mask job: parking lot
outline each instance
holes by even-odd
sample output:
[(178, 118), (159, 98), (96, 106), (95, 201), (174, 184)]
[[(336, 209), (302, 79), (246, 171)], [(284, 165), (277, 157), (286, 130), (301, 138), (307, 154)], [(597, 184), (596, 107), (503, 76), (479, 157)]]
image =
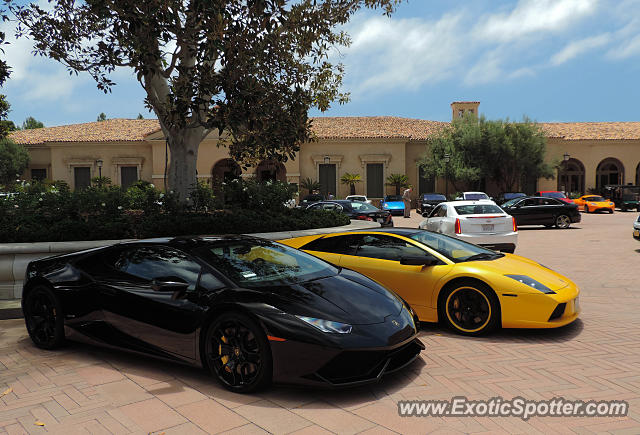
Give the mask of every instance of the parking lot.
[[(478, 339), (454, 335), (436, 325), (423, 325), (421, 337), (426, 347), (421, 359), (399, 374), (391, 375), (375, 386), (341, 391), (323, 391), (276, 386), (256, 395), (239, 395), (227, 392), (201, 370), (73, 343), (62, 351), (46, 352), (33, 347), (21, 320), (0, 320), (0, 433), (58, 432), (63, 433), (239, 433), (426, 433), (440, 430), (444, 433), (640, 433), (640, 243), (631, 237), (632, 225), (638, 213), (583, 214), (581, 222), (566, 230), (521, 227), (516, 253), (533, 259), (573, 279), (581, 287), (581, 319), (559, 330), (506, 330)], [(534, 400), (561, 398), (576, 400), (628, 400), (630, 407), (628, 417), (534, 417), (526, 421), (516, 417), (399, 417), (397, 400), (449, 400), (457, 395), (477, 400), (499, 396), (508, 399), (518, 396)], [(414, 214), (411, 219), (395, 218), (396, 226), (416, 226), (422, 218)]]

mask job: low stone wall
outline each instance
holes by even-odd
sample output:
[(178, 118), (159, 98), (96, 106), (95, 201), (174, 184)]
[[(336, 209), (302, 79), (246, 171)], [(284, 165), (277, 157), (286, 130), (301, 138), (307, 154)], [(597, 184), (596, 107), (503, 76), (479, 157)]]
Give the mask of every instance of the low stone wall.
[[(49, 242), (0, 244), (0, 300), (21, 298), (23, 283), (27, 265), (31, 261), (45, 257), (115, 244), (130, 240), (97, 240), (93, 241)], [(336, 232), (379, 227), (379, 223), (352, 220), (350, 225), (337, 227), (268, 233), (258, 233), (248, 234), (255, 236), (273, 240)]]

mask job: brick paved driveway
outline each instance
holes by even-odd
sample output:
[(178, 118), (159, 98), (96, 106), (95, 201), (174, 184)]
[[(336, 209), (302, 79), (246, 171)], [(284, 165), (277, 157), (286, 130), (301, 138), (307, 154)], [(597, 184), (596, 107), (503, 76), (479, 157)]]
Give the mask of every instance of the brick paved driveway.
[[(503, 331), (480, 340), (455, 336), (437, 326), (425, 326), (421, 336), (427, 347), (421, 358), (404, 373), (387, 377), (382, 383), (369, 388), (332, 392), (275, 387), (258, 395), (236, 395), (227, 392), (199, 370), (77, 344), (56, 352), (40, 351), (31, 345), (21, 320), (0, 321), (0, 393), (7, 392), (0, 400), (0, 433), (51, 432), (68, 433), (232, 433), (424, 433), (436, 431), (444, 433), (589, 433), (604, 432), (640, 434), (640, 243), (631, 238), (631, 225), (637, 213), (616, 213), (612, 215), (587, 215), (570, 230), (521, 229), (517, 253), (534, 259), (574, 279), (582, 289), (581, 300), (583, 312), (581, 319), (564, 329), (544, 331)], [(449, 399), (460, 394), (477, 400), (498, 396), (548, 400), (557, 396), (582, 400), (627, 399), (631, 404), (628, 418), (575, 418), (535, 417), (525, 422), (517, 418), (473, 418), (397, 417), (397, 399)], [(396, 219), (397, 225), (415, 226), (421, 218)]]

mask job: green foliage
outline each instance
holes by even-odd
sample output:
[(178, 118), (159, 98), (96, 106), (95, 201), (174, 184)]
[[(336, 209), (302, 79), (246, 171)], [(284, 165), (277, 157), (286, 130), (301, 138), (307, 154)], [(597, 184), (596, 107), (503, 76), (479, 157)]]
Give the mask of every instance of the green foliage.
[(342, 177), (340, 179), (341, 184), (349, 185), (350, 187), (350, 195), (355, 195), (356, 191), (355, 190), (355, 184), (361, 182), (362, 182), (362, 180), (360, 174), (350, 173), (344, 173)]
[(125, 190), (106, 182), (96, 183), (95, 178), (91, 186), (83, 190), (71, 192), (65, 182), (26, 182), (17, 186), (17, 193), (13, 196), (0, 198), (0, 243), (19, 242), (116, 239), (203, 234), (213, 234), (280, 231), (346, 225), (350, 220), (343, 214), (325, 211), (317, 212), (306, 210), (284, 208), (284, 203), (293, 196), (293, 189), (286, 182), (260, 183), (253, 180), (239, 180), (223, 185), (221, 194), (228, 200), (225, 207), (206, 184), (200, 184), (191, 190), (189, 202), (184, 203), (178, 202), (175, 194), (165, 194), (146, 181), (138, 181)]
[(408, 179), (407, 175), (401, 174), (390, 174), (386, 179), (386, 185), (395, 187), (395, 194), (400, 196), (400, 191), (401, 189), (409, 186)]
[(106, 115), (104, 112), (101, 112), (97, 117), (96, 121), (99, 122), (101, 122), (107, 120), (107, 116)]
[(195, 162), (199, 142), (211, 132), (230, 132), (220, 143), (229, 147), (231, 157), (246, 164), (253, 164), (268, 158), (284, 161), (295, 156), (300, 144), (312, 138), (311, 122), (307, 116), (311, 108), (327, 111), (333, 101), (346, 102), (349, 94), (342, 93), (343, 65), (330, 63), (330, 55), (334, 49), (350, 45), (350, 39), (343, 29), (353, 14), (364, 8), (382, 9), (388, 16), (401, 0), (307, 0), (247, 1), (227, 0), (186, 2), (182, 0), (137, 0), (134, 5), (128, 0), (72, 2), (65, 0), (51, 0), (46, 9), (35, 3), (14, 2), (10, 7), (19, 24), (18, 33), (34, 40), (34, 53), (52, 58), (66, 66), (70, 72), (88, 72), (103, 92), (109, 92), (114, 84), (111, 73), (119, 67), (130, 67), (146, 93), (145, 105), (157, 114), (171, 151), (171, 161), (168, 174), (170, 188), (186, 199), (189, 188), (196, 180)]
[[(427, 177), (447, 177), (453, 184), (456, 190), (464, 190), (460, 184), (472, 185), (484, 178), (493, 180), (503, 192), (520, 191), (524, 185), (526, 177), (541, 178), (553, 178), (553, 167), (545, 162), (546, 138), (540, 126), (526, 118), (521, 122), (511, 122), (507, 120), (487, 120), (483, 117), (477, 118), (471, 115), (466, 116), (453, 122), (450, 128), (445, 129), (429, 141), (427, 153), (420, 163)], [(450, 160), (448, 165), (445, 161), (445, 154), (449, 154)]]
[[(0, 140), (6, 137), (9, 132), (16, 130), (16, 126), (13, 122), (6, 119), (10, 110), (11, 105), (7, 100), (5, 95), (0, 94)], [(0, 60), (0, 65), (2, 62)]]
[(30, 116), (25, 119), (25, 120), (22, 124), (22, 128), (23, 130), (30, 129), (43, 128), (44, 124), (41, 122)]
[(30, 159), (29, 155), (25, 147), (15, 143), (7, 137), (0, 139), (0, 185), (4, 185), (6, 188), (14, 184), (17, 178), (19, 178), (24, 171), (28, 166)]
[(300, 185), (300, 187), (307, 190), (309, 195), (310, 194), (315, 191), (319, 191), (321, 189), (322, 185), (317, 181), (313, 181), (311, 178), (307, 177), (307, 178), (301, 180)]
[(141, 113), (140, 113), (139, 113), (136, 119), (140, 120), (145, 118), (144, 117)]
[(103, 176), (101, 177), (95, 177), (91, 179), (91, 184), (98, 187), (104, 187), (108, 186), (112, 184), (112, 181), (110, 177)]

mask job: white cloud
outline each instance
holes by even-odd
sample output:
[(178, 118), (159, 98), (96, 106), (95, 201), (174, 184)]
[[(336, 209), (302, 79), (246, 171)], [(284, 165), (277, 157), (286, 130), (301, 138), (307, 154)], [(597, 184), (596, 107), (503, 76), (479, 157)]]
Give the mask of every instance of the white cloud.
[(354, 77), (349, 81), (356, 82), (356, 87), (351, 89), (356, 93), (371, 90), (384, 90), (397, 87), (400, 83), (404, 88), (414, 89), (428, 81), (437, 81), (446, 77), (461, 62), (464, 52), (460, 29), (462, 18), (461, 14), (446, 14), (439, 20), (434, 22), (417, 19), (392, 19), (384, 17), (376, 17), (361, 21), (356, 21), (349, 29), (353, 42), (345, 51), (346, 56), (343, 60), (348, 63), (347, 70), (347, 77)]
[(551, 61), (552, 65), (559, 65), (568, 61), (580, 55), (592, 50), (607, 45), (612, 40), (612, 36), (608, 32), (603, 34), (586, 38), (568, 43), (563, 49), (552, 56)]
[(565, 31), (578, 21), (594, 13), (597, 6), (598, 0), (520, 0), (514, 9), (508, 12), (486, 15), (475, 28), (474, 32), (477, 37), (488, 41), (509, 42), (515, 41), (527, 36), (541, 37), (547, 32), (558, 32)]
[(607, 54), (608, 57), (615, 60), (620, 60), (635, 56), (640, 55), (640, 33), (619, 43), (617, 47), (611, 49)]

